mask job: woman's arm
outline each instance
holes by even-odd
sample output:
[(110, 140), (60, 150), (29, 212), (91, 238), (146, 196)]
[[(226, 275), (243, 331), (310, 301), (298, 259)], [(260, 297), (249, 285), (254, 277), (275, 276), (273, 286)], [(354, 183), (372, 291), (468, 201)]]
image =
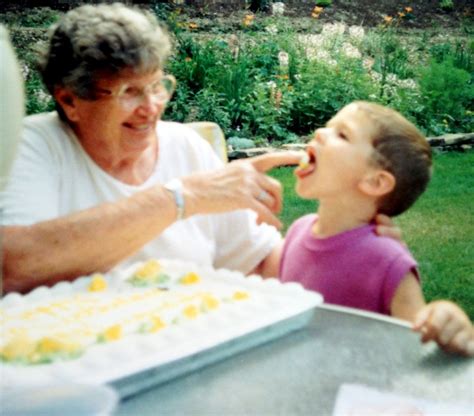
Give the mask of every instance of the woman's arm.
[(282, 239), (272, 250), (267, 257), (263, 259), (261, 263), (252, 271), (248, 274), (257, 274), (265, 278), (274, 277), (279, 277), (279, 268), (284, 242)]
[(105, 271), (138, 250), (146, 243), (160, 233), (175, 220), (176, 212), (172, 195), (161, 186), (157, 186), (115, 203), (108, 203), (63, 217), (26, 226), (2, 226), (3, 260), (3, 288), (5, 292), (14, 291), (24, 292), (43, 284), (52, 284), (61, 280), (70, 279), (96, 271)]
[[(61, 280), (71, 279), (97, 271), (106, 271), (137, 251), (148, 242), (159, 235), (176, 220), (177, 212), (173, 195), (160, 184), (137, 194), (113, 203), (107, 203), (63, 217), (26, 226), (6, 226), (2, 227), (3, 239), (3, 290), (24, 292), (43, 284), (52, 284)], [(185, 216), (226, 212), (243, 208), (251, 208), (257, 212), (260, 220), (276, 225), (280, 224), (275, 214), (281, 208), (281, 188), (277, 182), (263, 173), (268, 170), (279, 165), (296, 163), (299, 157), (292, 153), (281, 153), (274, 155), (267, 155), (228, 165), (220, 169), (198, 173), (182, 178), (185, 204)], [(263, 190), (269, 195), (265, 200), (257, 199)]]

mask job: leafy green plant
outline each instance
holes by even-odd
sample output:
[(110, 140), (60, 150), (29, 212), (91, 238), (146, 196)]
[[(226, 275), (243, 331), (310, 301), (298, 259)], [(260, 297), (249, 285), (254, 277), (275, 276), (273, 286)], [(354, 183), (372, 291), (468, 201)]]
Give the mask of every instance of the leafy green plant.
[(266, 82), (262, 79), (256, 79), (255, 87), (249, 99), (249, 108), (244, 117), (243, 124), (253, 137), (260, 141), (269, 142), (290, 142), (295, 140), (297, 136), (288, 129), (291, 122), (291, 111), (293, 107), (294, 93), (288, 80), (270, 81)]
[(450, 43), (447, 42), (433, 45), (429, 51), (430, 54), (436, 62), (440, 63), (444, 61), (451, 61), (456, 68), (463, 69), (468, 72), (472, 73), (474, 78), (474, 40), (470, 40), (469, 42), (458, 41), (454, 43), (450, 42)]
[(13, 27), (42, 28), (47, 28), (52, 24), (57, 21), (61, 13), (48, 7), (37, 7), (33, 8), (29, 8), (22, 10), (21, 9), (14, 12), (9, 11), (1, 15), (1, 21), (8, 26)]
[(182, 122), (195, 121), (194, 119), (190, 118), (192, 106), (193, 94), (186, 85), (180, 84), (179, 83), (176, 89), (171, 100), (167, 105), (166, 111), (162, 119), (177, 121), (175, 122)]
[(50, 111), (54, 110), (54, 103), (51, 96), (46, 90), (42, 83), (41, 79), (37, 73), (33, 73), (28, 76), (25, 83), (26, 103), (26, 114), (33, 114)]
[(247, 108), (248, 98), (252, 90), (252, 69), (249, 64), (248, 56), (240, 55), (236, 61), (232, 62), (227, 62), (224, 67), (214, 73), (214, 77), (210, 81), (212, 86), (218, 93), (222, 94), (226, 101), (226, 105), (230, 115), (232, 127), (236, 128), (241, 127), (244, 114)]
[(195, 96), (196, 108), (196, 120), (203, 120), (215, 122), (225, 131), (230, 131), (232, 127), (232, 123), (229, 111), (228, 112), (227, 106), (226, 97), (222, 94), (216, 92), (209, 89), (203, 89)]
[(454, 5), (452, 0), (441, 0), (439, 4), (441, 9), (446, 11), (450, 11), (454, 9)]
[(409, 78), (414, 75), (414, 71), (409, 62), (409, 53), (402, 43), (402, 41), (393, 27), (383, 27), (377, 29), (369, 39), (370, 41), (369, 46), (366, 46), (368, 52), (374, 59), (373, 69), (382, 75), (381, 87), (379, 94), (381, 97), (383, 94), (383, 87), (386, 83), (387, 78), (389, 74), (393, 74), (403, 79)]
[[(474, 42), (468, 38), (451, 39), (444, 36), (437, 39), (424, 31), (421, 38), (404, 34), (396, 24), (387, 24), (376, 29), (358, 29), (359, 35), (342, 24), (310, 26), (300, 33), (302, 26), (295, 27), (292, 20), (285, 16), (268, 16), (256, 15), (250, 26), (243, 28), (240, 17), (224, 29), (218, 24), (190, 21), (177, 7), (155, 2), (152, 9), (169, 27), (175, 38), (175, 53), (165, 69), (177, 77), (177, 89), (167, 108), (165, 118), (183, 122), (201, 120), (215, 121), (223, 128), (226, 136), (250, 137), (261, 143), (277, 144), (297, 140), (299, 135), (305, 135), (324, 123), (341, 107), (352, 100), (363, 99), (381, 102), (400, 111), (428, 134), (435, 135), (449, 132), (474, 131), (472, 87), (474, 83)], [(22, 26), (10, 27), (13, 42), (26, 72), (27, 110), (29, 114), (52, 109), (53, 105), (43, 88), (38, 74), (34, 68), (36, 57), (34, 48), (46, 40), (46, 29), (40, 26), (26, 29)], [(51, 11), (40, 9), (29, 18), (23, 13), (9, 17), (11, 23), (22, 25), (42, 25), (36, 16), (53, 17)], [(278, 58), (281, 53), (288, 54), (288, 63), (282, 66)], [(214, 29), (204, 35), (196, 32), (206, 26)], [(309, 27), (312, 34), (305, 34)]]
[(332, 4), (332, 0), (317, 0), (315, 3), (316, 6), (325, 7), (331, 6)]
[(466, 71), (460, 68), (456, 68), (452, 60), (447, 60), (440, 63), (432, 60), (427, 68), (421, 70), (420, 89), (424, 105), (424, 112), (425, 122), (429, 130), (436, 134), (455, 131), (473, 127), (460, 125), (460, 123), (465, 117), (467, 110), (471, 106), (474, 99), (474, 86), (471, 82), (471, 75)]
[(323, 62), (311, 61), (304, 64), (301, 69), (299, 81), (294, 85), (294, 104), (292, 110), (292, 119), (291, 130), (299, 134), (307, 134), (324, 125), (340, 108), (354, 100), (370, 100), (376, 93), (373, 82), (362, 67), (360, 63), (340, 57), (336, 67), (329, 66)]

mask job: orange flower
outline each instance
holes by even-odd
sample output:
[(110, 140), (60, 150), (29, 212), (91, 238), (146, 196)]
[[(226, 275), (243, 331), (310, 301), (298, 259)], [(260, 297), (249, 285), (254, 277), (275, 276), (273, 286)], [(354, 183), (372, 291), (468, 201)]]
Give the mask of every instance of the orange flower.
[(413, 11), (412, 7), (405, 7), (406, 14), (407, 13), (411, 13)]
[(315, 6), (313, 10), (312, 9), (311, 17), (316, 19), (319, 18), (320, 14), (322, 13), (324, 9), (323, 7)]
[(251, 25), (255, 17), (254, 15), (248, 14), (250, 15), (245, 15), (245, 16), (242, 23), (244, 26), (248, 26)]
[(401, 12), (398, 12), (399, 17), (401, 18), (405, 17), (405, 13)]
[(384, 19), (385, 23), (390, 24), (392, 22), (393, 18), (393, 17), (387, 15), (387, 16), (384, 17)]
[(276, 108), (280, 108), (281, 103), (282, 99), (282, 92), (279, 90), (277, 90), (275, 96), (275, 106)]
[(189, 29), (193, 30), (198, 28), (198, 24), (197, 24), (193, 22), (192, 22), (188, 24)]

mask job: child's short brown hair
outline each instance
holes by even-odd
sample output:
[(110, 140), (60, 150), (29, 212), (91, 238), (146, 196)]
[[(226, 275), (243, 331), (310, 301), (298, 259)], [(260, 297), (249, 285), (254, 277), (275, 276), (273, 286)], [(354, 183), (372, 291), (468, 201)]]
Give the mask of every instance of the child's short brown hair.
[(394, 189), (389, 193), (381, 197), (378, 202), (378, 212), (391, 216), (399, 215), (408, 209), (425, 190), (431, 177), (432, 167), (432, 155), (430, 145), (422, 133), (410, 122), (395, 110), (373, 103), (360, 101), (355, 103), (358, 107), (373, 123), (376, 133), (372, 139), (372, 143), (374, 148), (373, 161), (378, 166), (394, 175), (396, 182)]

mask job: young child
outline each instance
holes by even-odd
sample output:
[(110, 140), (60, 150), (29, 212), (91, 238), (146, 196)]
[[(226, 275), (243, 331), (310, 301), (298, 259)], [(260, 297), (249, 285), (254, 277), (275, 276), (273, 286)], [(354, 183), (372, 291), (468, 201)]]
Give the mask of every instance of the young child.
[(467, 315), (454, 303), (447, 301), (435, 301), (426, 306), (420, 285), (416, 262), (405, 247), (399, 242), (391, 238), (376, 236), (372, 220), (377, 213), (393, 216), (400, 214), (409, 208), (426, 188), (431, 175), (431, 149), (424, 136), (408, 121), (395, 111), (369, 102), (355, 102), (341, 109), (328, 123), (326, 127), (317, 130), (307, 149), (308, 160), (294, 171), (297, 178), (296, 191), (303, 198), (320, 200), (317, 215), (307, 215), (297, 220), (288, 230), (280, 262), (280, 277), (282, 281), (299, 281), (305, 288), (320, 292), (327, 303), (342, 305), (389, 315), (414, 322), (414, 329), (422, 333), (422, 341), (435, 340), (443, 349), (467, 355), (474, 355), (474, 329)]

